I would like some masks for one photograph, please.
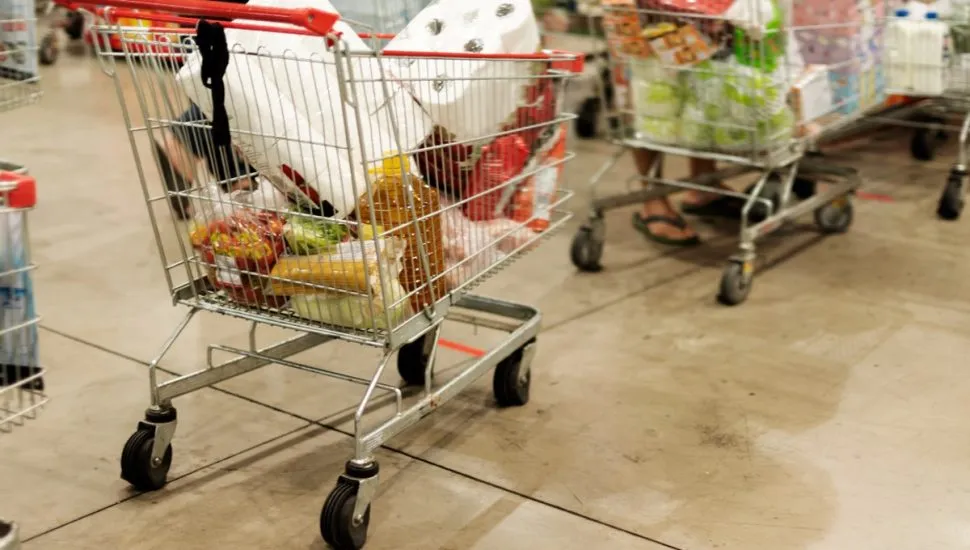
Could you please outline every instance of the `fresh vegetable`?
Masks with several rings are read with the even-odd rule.
[[[342,241],[348,234],[346,227],[338,223],[330,222],[316,217],[294,214],[287,217],[283,233],[291,251],[298,255],[309,255],[327,252]]]

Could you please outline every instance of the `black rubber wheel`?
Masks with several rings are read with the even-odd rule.
[[[922,161],[927,161],[934,160],[937,142],[937,133],[925,128],[920,128],[915,130],[911,139],[910,147],[913,158]]]
[[[800,177],[796,177],[793,183],[792,190],[793,194],[800,200],[807,200],[816,194],[816,181],[809,179]]]
[[[750,266],[746,267],[745,263],[737,261],[731,261],[725,269],[722,275],[719,292],[717,298],[719,302],[725,305],[732,306],[738,305],[744,302],[750,293],[753,283],[753,270]]]
[[[580,108],[575,121],[575,128],[577,136],[584,139],[594,139],[598,134],[598,122],[600,117],[601,105],[600,99],[595,97],[586,99]]]
[[[848,197],[841,197],[816,209],[814,213],[814,218],[817,225],[823,233],[834,234],[845,233],[851,225],[854,217],[854,211],[852,203]]]
[[[598,238],[592,228],[588,227],[581,227],[577,232],[571,244],[570,255],[572,263],[580,270],[586,272],[597,272],[603,270],[600,261],[602,257],[604,245],[602,239]]]
[[[53,65],[57,60],[59,56],[59,51],[56,39],[56,37],[52,31],[43,37],[39,46],[39,60],[42,65]]]
[[[425,370],[428,364],[430,356],[430,349],[427,349],[434,337],[432,331],[422,336],[416,340],[401,347],[398,353],[397,362],[397,366],[399,374],[404,381],[409,385],[418,386],[425,384]]]
[[[360,550],[366,543],[370,517],[370,505],[367,508],[360,523],[355,523],[353,513],[357,498],[358,485],[340,478],[335,487],[328,496],[321,512],[319,528],[323,538],[334,550]]]
[[[516,350],[497,365],[493,377],[493,391],[498,407],[514,407],[523,406],[528,403],[530,395],[531,377],[531,364],[523,364],[524,353],[527,347],[536,345],[534,339],[524,346]]]
[[[72,11],[67,16],[67,21],[64,29],[67,36],[73,40],[79,40],[83,37],[85,24],[84,16],[79,11]]]
[[[964,204],[963,177],[959,174],[951,174],[940,198],[937,210],[937,214],[940,219],[951,221],[959,219],[961,215]]]
[[[156,465],[152,464],[151,455],[154,442],[154,435],[151,430],[139,429],[128,439],[123,450],[121,458],[121,477],[139,491],[154,491],[162,488],[167,483],[167,475],[171,466],[173,452],[171,444],[166,449],[162,461]]]

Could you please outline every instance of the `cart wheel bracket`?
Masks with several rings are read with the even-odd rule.
[[[175,407],[163,408],[151,408],[146,411],[145,420],[139,422],[138,429],[151,432],[154,437],[151,456],[152,467],[161,464],[168,449],[174,437],[177,425],[177,413]]]

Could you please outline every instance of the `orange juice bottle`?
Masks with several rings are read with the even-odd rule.
[[[410,300],[413,311],[419,311],[444,296],[445,290],[445,279],[439,276],[444,272],[445,264],[440,215],[440,200],[437,190],[429,186],[417,176],[411,174],[407,157],[402,158],[398,153],[387,153],[381,167],[370,170],[372,192],[359,198],[357,209],[359,221],[370,224],[372,212],[376,220],[376,224],[392,235],[406,241],[400,280],[403,287],[412,295]],[[427,253],[428,271],[424,268],[421,244]],[[407,192],[409,187],[413,195],[414,211],[411,210]]]

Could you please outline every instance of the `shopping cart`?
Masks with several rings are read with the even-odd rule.
[[[590,179],[590,217],[575,235],[570,252],[573,263],[582,271],[600,271],[605,242],[605,212],[662,197],[679,190],[708,191],[737,201],[736,215],[741,218],[739,251],[730,260],[722,275],[718,299],[729,306],[744,302],[752,289],[757,241],[797,217],[813,211],[818,227],[827,234],[845,232],[853,220],[853,208],[848,196],[861,184],[856,172],[804,155],[814,140],[858,118],[872,102],[859,81],[843,86],[844,97],[829,97],[824,110],[808,100],[790,106],[789,91],[806,94],[816,82],[830,88],[833,74],[863,72],[862,62],[852,54],[829,64],[810,65],[789,57],[799,33],[833,28],[858,29],[858,23],[843,19],[801,28],[792,24],[791,10],[781,10],[771,0],[699,1],[673,0],[604,0],[604,25],[610,47],[610,71],[614,82],[617,131],[611,138],[621,147]],[[632,181],[651,185],[619,195],[598,196],[597,188],[629,148],[656,151],[650,170]],[[699,158],[729,165],[716,171],[678,181],[661,176],[664,153]],[[750,173],[758,174],[756,182],[742,194],[709,185]]]
[[[0,278],[0,298],[2,302],[0,329],[0,438],[34,418],[48,399],[44,387],[44,374],[37,357],[37,326],[40,320],[34,309],[30,279],[31,264],[27,234],[27,212],[36,201],[35,181],[25,174],[24,168],[0,163]],[[0,519],[0,550],[19,550],[18,524]]]
[[[151,405],[121,454],[121,477],[140,490],[157,490],[166,483],[176,425],[175,398],[274,363],[359,384],[366,388],[354,414],[355,452],[321,510],[320,527],[323,538],[336,548],[359,548],[364,545],[378,478],[377,448],[492,370],[494,397],[500,407],[526,404],[541,314],[533,307],[475,295],[470,290],[565,223],[571,215],[561,207],[570,194],[554,184],[571,154],[549,143],[564,144],[561,96],[567,77],[582,67],[577,55],[552,52],[517,55],[479,54],[480,44],[470,39],[464,53],[377,52],[357,44],[357,35],[337,28],[337,16],[315,10],[168,0],[108,0],[111,7],[94,10],[98,45],[120,40],[120,50],[98,49],[103,69],[115,81],[171,297],[189,310],[149,367]],[[511,85],[526,92],[527,100],[504,129],[460,138],[435,127],[430,137],[413,139],[429,127],[409,93],[447,92],[472,80],[500,93]],[[210,344],[207,368],[163,382],[158,366],[193,317],[202,310],[251,322],[249,348]],[[441,326],[446,319],[509,332],[503,340],[439,385],[432,379]],[[370,375],[339,373],[286,358],[334,339],[381,348],[381,360]],[[185,187],[160,192],[150,164],[165,172],[164,161],[152,147],[167,133],[180,136],[208,159],[192,163]],[[198,29],[126,28],[116,23],[142,7],[156,10],[155,21],[191,24]],[[424,392],[409,406],[400,387],[381,381],[395,352],[399,376]],[[255,331],[262,324],[289,329],[301,335],[258,350]],[[188,232],[171,209],[172,197],[190,200],[196,222]],[[374,421],[377,391],[392,395],[395,413]],[[444,200],[455,184],[451,170],[468,176],[465,195]],[[194,80],[197,70],[211,76],[211,92]],[[313,42],[313,55],[303,56],[292,44]],[[461,113],[473,125],[488,110],[484,103],[477,113]],[[430,80],[407,72],[416,66],[435,74]],[[194,107],[214,114],[186,119]],[[530,197],[541,197],[532,210],[524,206]],[[216,365],[216,353],[235,357]]]
[[[36,203],[36,185],[24,167],[7,161],[0,160],[0,438],[34,418],[47,401],[44,385],[44,372],[37,357],[37,330],[39,319],[34,308],[30,275],[32,270],[27,225],[27,213]],[[33,2],[8,2],[0,10],[0,113],[31,104],[41,97],[37,67],[37,46],[35,41],[36,19]],[[17,524],[0,518],[0,550],[19,550],[19,528]],[[4,512],[0,501],[0,513]]]
[[[881,23],[885,28],[886,67],[890,92],[910,100],[904,105],[875,117],[873,122],[913,128],[910,150],[915,160],[933,161],[938,147],[950,133],[958,136],[957,159],[948,176],[938,203],[937,214],[941,219],[954,220],[960,217],[965,202],[970,128],[970,1],[956,0],[947,4],[948,12],[938,13],[935,5],[894,1]]]

